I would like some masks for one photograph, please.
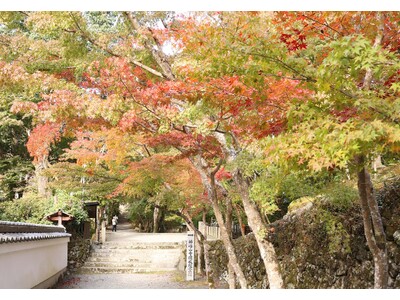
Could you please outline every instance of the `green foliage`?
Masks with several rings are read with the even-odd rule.
[[[315,202],[316,199],[312,197],[301,197],[291,202],[288,207],[288,212],[291,213],[304,206],[308,203],[312,203]]]
[[[7,200],[11,200],[15,197],[15,193],[21,193],[27,184],[27,180],[30,176],[33,171],[33,167],[30,161],[22,158],[18,155],[16,155],[8,158],[0,159],[0,201]]]
[[[69,214],[74,215],[74,224],[80,224],[88,218],[87,213],[83,206],[83,204],[81,200],[71,195],[64,191],[57,191],[55,194],[53,199],[49,199],[39,196],[35,190],[27,190],[24,194],[22,198],[11,201],[0,202],[0,219],[9,221],[45,224],[51,223],[44,218],[51,213],[57,212],[60,209]]]
[[[351,252],[350,243],[350,235],[345,229],[343,225],[338,218],[328,211],[320,208],[317,216],[319,222],[323,223],[324,229],[327,235],[329,243],[328,245],[329,253],[334,254],[338,252],[349,253]]]
[[[251,199],[260,205],[261,209],[264,214],[270,215],[274,213],[279,210],[279,209],[275,201],[276,199],[276,192],[274,189],[274,187],[268,178],[260,178],[255,181],[252,186],[250,190],[250,195]]]
[[[325,183],[327,179],[319,174],[311,174],[305,171],[292,172],[288,173],[281,169],[275,166],[271,166],[266,170],[268,171],[256,179],[251,187],[250,194],[253,200],[260,204],[260,205],[267,214],[272,214],[278,210],[277,201],[279,199],[283,199],[284,203],[288,204],[297,199],[317,195]]]
[[[88,217],[87,212],[84,208],[82,200],[64,191],[58,190],[60,191],[56,191],[54,201],[52,201],[52,205],[48,208],[47,214],[54,213],[60,209],[68,214],[73,215],[74,219],[73,222],[76,224],[80,224],[85,221]]]
[[[167,215],[164,219],[163,221],[164,225],[167,230],[172,229],[178,229],[183,225],[181,224],[185,224],[184,220],[180,217],[175,215]]]
[[[359,196],[358,192],[356,188],[351,186],[347,183],[339,182],[339,183],[328,185],[326,189],[324,189],[323,193],[325,197],[334,208],[339,211],[345,211],[352,207],[356,201],[358,201]]]
[[[43,224],[47,224],[51,223],[44,219],[51,206],[48,200],[40,196],[34,191],[29,191],[25,193],[23,197],[19,199],[11,201],[7,201],[0,203],[0,219],[3,220],[18,222],[36,223]]]
[[[26,183],[26,178],[30,176],[33,170],[33,166],[25,145],[27,141],[28,132],[31,128],[31,118],[25,116],[11,114],[10,109],[15,96],[15,95],[6,88],[0,92],[0,200],[13,200],[15,192],[21,192]]]
[[[129,219],[131,223],[135,226],[139,227],[141,229],[146,231],[150,231],[153,221],[153,207],[151,203],[149,203],[146,199],[142,199],[140,200],[134,201],[129,203]]]

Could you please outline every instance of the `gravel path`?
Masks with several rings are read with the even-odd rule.
[[[162,273],[140,274],[72,274],[66,277],[53,288],[58,289],[208,289],[207,285],[203,280],[199,280],[192,282],[183,281],[181,273],[178,272],[174,273]]]

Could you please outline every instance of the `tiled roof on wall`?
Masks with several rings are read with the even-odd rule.
[[[33,241],[38,240],[59,238],[64,237],[70,237],[71,235],[66,232],[64,227],[60,226],[37,224],[35,224],[16,222],[0,221],[0,244],[5,243],[19,242],[28,241]]]

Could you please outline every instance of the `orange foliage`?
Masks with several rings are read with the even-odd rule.
[[[61,135],[60,130],[61,126],[59,124],[51,123],[47,122],[47,123],[37,125],[32,131],[29,136],[29,138],[26,146],[31,156],[34,157],[34,164],[40,160],[48,155],[50,150],[50,146],[56,142],[60,140]]]

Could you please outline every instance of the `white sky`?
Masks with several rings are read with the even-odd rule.
[[[144,11],[153,10],[163,11],[167,10],[182,11],[197,11],[212,10],[216,11],[239,10],[290,10],[294,11],[301,10],[351,10],[355,11],[366,10],[375,11],[377,10],[396,11],[400,10],[400,0],[295,0],[66,0],[62,1],[36,0],[16,0],[12,1],[0,0],[0,10],[34,10],[38,11],[43,10],[57,10],[78,11],[89,10],[110,11],[133,10],[140,10]]]

